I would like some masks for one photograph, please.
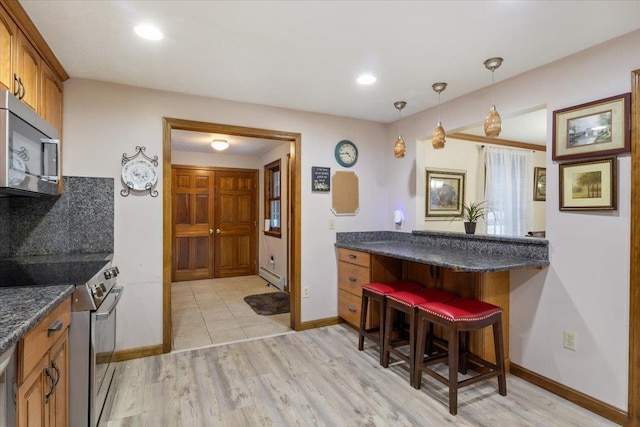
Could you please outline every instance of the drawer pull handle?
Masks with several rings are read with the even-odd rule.
[[[352,306],[348,306],[348,310],[353,313],[356,313],[356,308]]]
[[[356,277],[350,276],[349,276],[348,280],[351,282],[355,282],[357,281]]]
[[[62,330],[63,324],[63,322],[59,320],[55,320],[49,327],[47,331],[47,336],[50,336],[56,332]]]
[[[349,259],[356,259],[357,257],[357,256],[353,254],[350,254],[348,255]]]

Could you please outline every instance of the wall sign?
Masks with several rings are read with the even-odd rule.
[[[312,186],[311,190],[315,192],[330,192],[330,167],[318,167],[312,166],[311,170],[312,172]]]

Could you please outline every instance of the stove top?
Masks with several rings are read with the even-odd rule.
[[[106,253],[96,254],[71,254],[36,256],[20,257],[0,259],[0,287],[36,286],[51,285],[79,285],[87,283],[93,277],[111,263],[112,254]]]

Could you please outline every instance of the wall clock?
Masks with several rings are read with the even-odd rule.
[[[358,151],[356,146],[353,142],[346,140],[342,140],[336,145],[334,153],[337,163],[344,167],[351,167],[357,163],[358,157]]]

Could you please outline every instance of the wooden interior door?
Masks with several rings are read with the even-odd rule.
[[[214,172],[208,169],[186,168],[173,167],[172,172],[172,201],[173,235],[174,239],[173,246],[172,281],[196,280],[209,278],[213,277],[213,258],[212,250],[213,216]]]
[[[214,205],[216,230],[215,239],[215,277],[226,277],[257,274],[257,258],[256,247],[257,235],[256,190],[258,179],[258,171],[221,170],[216,172],[215,179],[215,201]]]

